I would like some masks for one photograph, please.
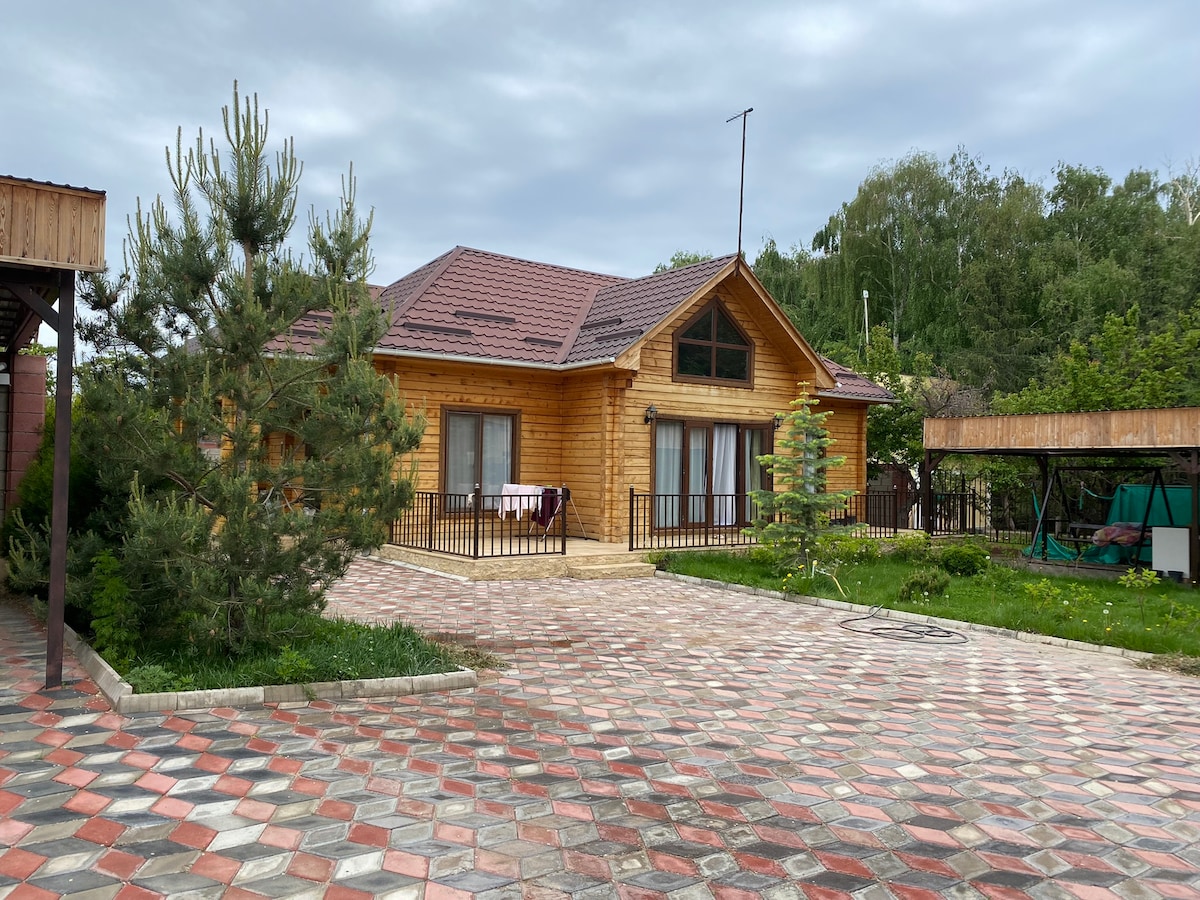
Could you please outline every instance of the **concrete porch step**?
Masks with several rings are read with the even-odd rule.
[[[653,576],[656,567],[651,563],[636,561],[614,562],[570,563],[567,567],[567,575],[572,578],[579,579],[602,579],[648,577]]]

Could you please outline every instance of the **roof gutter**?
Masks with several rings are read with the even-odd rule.
[[[475,357],[451,354],[417,351],[407,351],[376,347],[372,352],[374,356],[382,356],[444,362],[450,362],[541,370],[559,372],[586,368],[615,363],[617,357],[611,357],[571,363],[546,363],[513,361],[482,357]]]
[[[899,402],[899,399],[895,397],[888,399],[873,397],[865,397],[861,395],[842,392],[835,390],[818,390],[816,393],[819,398],[854,400],[873,404],[888,405],[893,405]]]

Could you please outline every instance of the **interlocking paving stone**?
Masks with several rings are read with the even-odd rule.
[[[330,595],[329,613],[374,621],[401,618],[428,632],[494,649],[509,667],[483,676],[478,690],[364,701],[293,703],[242,709],[114,716],[68,654],[64,690],[39,692],[43,638],[21,608],[0,604],[0,884],[0,895],[23,881],[53,897],[83,890],[96,897],[114,894],[123,881],[166,896],[220,896],[228,883],[262,897],[322,897],[329,888],[387,897],[598,898],[830,898],[926,900],[930,897],[1200,899],[1200,681],[1141,669],[1113,656],[1067,651],[970,631],[968,644],[895,646],[837,628],[845,614],[660,578],[623,581],[466,582],[374,560],[358,560]]]

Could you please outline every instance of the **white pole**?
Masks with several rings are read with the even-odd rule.
[[[869,337],[870,333],[869,324],[869,316],[868,305],[869,291],[866,289],[862,289],[862,296],[864,308],[864,322],[865,342],[868,347],[869,345]]]

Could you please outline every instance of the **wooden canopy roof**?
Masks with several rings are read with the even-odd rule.
[[[1171,455],[1200,448],[1200,408],[1171,408],[1068,413],[981,416],[949,418],[925,418],[924,423],[924,445],[927,452],[1045,456],[1139,456]]]
[[[63,272],[98,272],[104,270],[105,210],[105,192],[0,175],[0,354],[12,353],[26,346],[36,333],[40,322],[45,321],[57,328],[57,314],[51,306],[58,300]]]

